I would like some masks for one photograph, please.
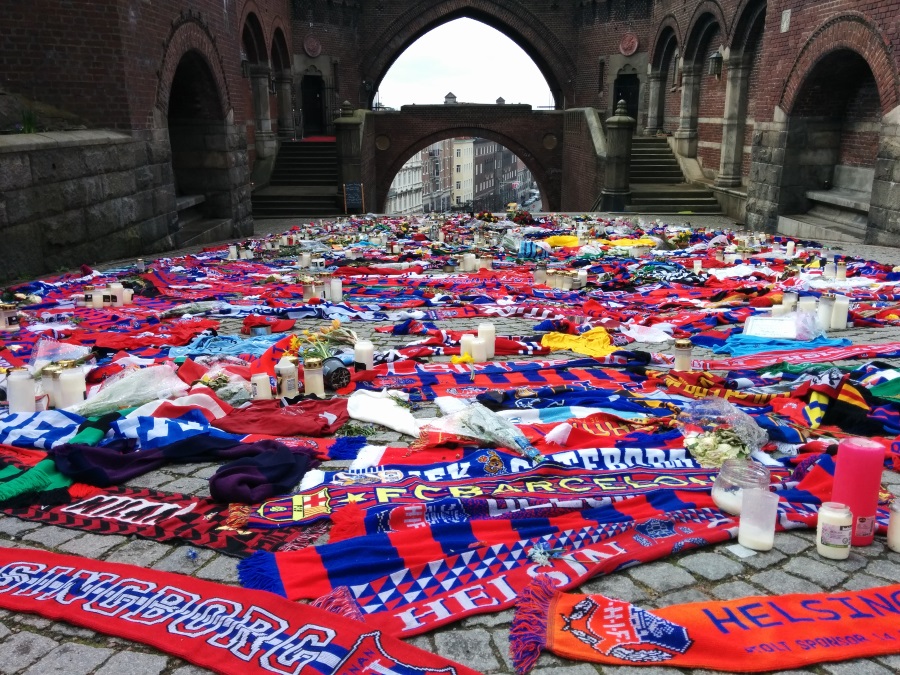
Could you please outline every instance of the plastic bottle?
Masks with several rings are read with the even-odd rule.
[[[278,397],[291,398],[299,395],[298,380],[298,370],[296,365],[288,357],[283,356],[275,366],[275,371],[278,384]]]
[[[853,530],[851,541],[852,546],[866,546],[871,544],[874,538],[876,527],[876,514],[885,454],[885,448],[878,442],[863,438],[851,438],[841,441],[837,455],[833,491],[830,501],[846,504],[853,515]]]

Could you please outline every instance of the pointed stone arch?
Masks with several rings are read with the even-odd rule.
[[[711,32],[717,29],[721,32],[724,40],[728,33],[728,27],[721,6],[713,0],[703,0],[696,8],[689,25],[684,42],[682,53],[685,65],[702,63],[705,55],[701,52]]]
[[[562,108],[565,100],[573,101],[577,69],[575,60],[560,40],[544,25],[539,16],[525,9],[522,4],[508,0],[439,0],[435,2],[421,3],[400,15],[384,32],[370,41],[371,46],[361,57],[363,81],[369,85],[366,92],[368,107],[372,104],[376,90],[392,64],[415,41],[433,29],[458,18],[470,18],[491,26],[511,39],[530,56],[548,83],[557,108]]]

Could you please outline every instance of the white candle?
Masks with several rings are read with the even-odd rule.
[[[438,234],[438,241],[442,243],[445,241],[445,235],[443,231],[441,229]]]
[[[124,295],[124,286],[120,283],[111,283],[109,287],[113,306],[120,307],[125,304]]]
[[[846,280],[847,276],[847,266],[846,262],[841,261],[841,262],[836,263],[836,279],[840,281]]]
[[[483,323],[478,325],[478,338],[484,340],[486,347],[486,359],[490,359],[495,356],[496,338],[495,326],[491,323]]]
[[[697,259],[693,261],[693,272],[696,274],[700,274],[702,271],[702,260]]]
[[[798,301],[798,294],[795,292],[784,292],[782,304],[789,308],[787,311],[793,311],[794,307]]]
[[[311,253],[301,253],[300,258],[300,267],[305,269],[309,267],[311,262]]]
[[[262,373],[256,373],[251,376],[251,395],[253,399],[260,400],[273,399],[272,389],[270,379],[268,374],[264,372]]]
[[[474,361],[479,363],[487,361],[487,346],[485,340],[481,338],[476,338],[471,342],[472,354]]]
[[[238,250],[236,245],[228,245],[228,251],[227,260],[234,260],[238,259]]]
[[[9,405],[9,413],[32,413],[36,411],[35,390],[34,378],[26,368],[12,368],[7,375],[7,397]]]
[[[129,305],[133,304],[133,297],[134,291],[129,288],[123,288],[123,302],[125,305]]]
[[[887,539],[887,546],[893,551],[900,552],[900,512],[897,511],[900,509],[900,503],[896,499],[891,503],[889,525]]]
[[[463,271],[471,272],[476,270],[476,256],[471,253],[467,253],[463,255]]]
[[[103,289],[95,289],[92,293],[92,307],[95,309],[101,309],[104,305],[103,297],[104,293]]]
[[[338,277],[334,277],[330,279],[330,290],[332,302],[338,303],[342,302],[343,298],[342,279]]]
[[[817,310],[817,326],[823,330],[827,330],[831,328],[831,324],[835,300],[834,295],[826,294],[821,296]]]
[[[831,329],[836,330],[842,330],[846,328],[849,311],[849,299],[845,296],[836,296],[832,313],[830,325]]]
[[[827,262],[824,267],[823,274],[823,279],[834,279],[836,275],[836,267],[835,263],[831,262]]]
[[[275,366],[275,372],[278,384],[278,396],[290,398],[299,395],[298,380],[298,370],[295,364],[290,360],[283,356]]]
[[[851,512],[846,505],[834,502],[825,502],[820,506],[817,521],[816,546],[818,554],[828,559],[842,560],[849,557],[851,546],[851,539],[853,520]],[[893,517],[895,513],[892,509],[888,535],[888,544],[890,548],[891,538],[891,527],[895,529],[895,537],[900,536],[900,519]]]
[[[57,398],[57,408],[68,408],[83,403],[86,396],[86,381],[84,371],[79,367],[65,368],[59,376],[59,388]]]
[[[815,314],[817,310],[817,301],[815,297],[809,296],[805,296],[798,299],[797,311],[802,313]]]
[[[772,549],[774,545],[774,527],[770,529],[751,524],[742,519],[739,524],[738,537],[738,543],[746,548],[758,551],[768,551]]]
[[[586,285],[588,278],[588,273],[586,269],[582,268],[577,271],[577,281],[580,288],[582,288]]]
[[[479,268],[488,270],[492,269],[492,260],[493,260],[491,256],[481,256],[479,263]]]
[[[795,251],[795,242],[791,241],[788,241],[786,247],[786,256],[793,259]]]
[[[476,336],[472,334],[465,334],[461,336],[460,343],[460,352],[462,356],[468,354],[473,356],[473,348],[472,344],[476,338]]]
[[[374,364],[374,345],[371,341],[365,340],[360,340],[354,344],[354,358],[355,370],[359,371],[372,369]]]
[[[321,365],[316,367],[304,366],[304,383],[305,387],[304,392],[307,395],[315,395],[324,398],[325,394],[324,377]]]

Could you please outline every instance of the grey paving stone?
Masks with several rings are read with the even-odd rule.
[[[172,548],[161,543],[148,540],[137,539],[128,542],[108,555],[105,560],[112,562],[118,562],[136,565],[144,567],[148,567],[168,553]]]
[[[86,675],[110,657],[114,652],[110,649],[94,647],[77,643],[68,643],[55,648],[26,671],[24,675]]]
[[[11,634],[10,630],[4,623],[0,623],[0,640],[1,640],[5,638]]]
[[[627,666],[604,666],[601,672],[605,675],[682,675],[685,671],[673,668],[657,667],[641,667],[635,674],[635,668]]]
[[[830,561],[826,564],[832,565],[841,570],[850,573],[858,571],[866,567],[870,560],[852,550],[849,556],[847,559],[838,561]],[[900,562],[900,558],[898,560],[894,562]]]
[[[779,551],[773,549],[767,552],[762,552],[755,556],[747,558],[743,561],[746,565],[758,570],[764,569],[780,563],[786,559],[785,555]]]
[[[479,672],[485,672],[499,668],[500,664],[492,652],[490,634],[484,629],[477,628],[466,630],[457,630],[445,633],[438,633],[434,635],[436,653],[458,662],[463,663]]]
[[[880,539],[875,539],[872,544],[866,546],[854,547],[852,550],[868,558],[873,558],[882,557],[887,550],[885,545]]]
[[[21,536],[24,541],[30,541],[49,548],[56,548],[61,544],[83,534],[78,530],[65,528],[49,525],[43,525],[39,529],[25,533]]]
[[[471,616],[464,619],[460,624],[461,627],[466,628],[479,626],[488,627],[496,627],[502,625],[508,625],[512,620],[514,613],[513,608],[499,612]]]
[[[751,577],[750,581],[754,584],[764,589],[770,594],[809,593],[817,593],[822,592],[822,588],[806,580],[786,573],[780,570],[768,570],[759,573]]]
[[[434,652],[434,648],[430,638],[428,635],[420,635],[403,641],[406,643],[419,648],[430,652]]]
[[[795,555],[805,550],[814,544],[810,541],[790,533],[781,532],[776,534],[774,542],[774,548],[789,555]]]
[[[212,671],[191,665],[185,665],[177,668],[169,673],[169,675],[215,675]]]
[[[573,662],[566,662],[566,665],[556,667],[542,668],[531,671],[532,675],[595,675],[599,672],[597,668],[589,664]],[[641,668],[639,671],[645,675],[654,675],[647,669]]]
[[[11,535],[17,535],[30,530],[33,530],[39,527],[39,524],[22,520],[9,516],[0,518],[0,534]]]
[[[37,629],[44,629],[50,626],[53,622],[50,620],[39,616],[22,614],[17,617],[17,623]]]
[[[64,623],[54,623],[49,626],[49,631],[56,634],[71,637],[87,639],[95,638],[98,634],[91,630]]]
[[[128,485],[133,487],[152,488],[159,488],[173,480],[173,476],[167,473],[160,471],[153,471],[129,480]]]
[[[158,675],[166,668],[168,659],[164,656],[134,652],[116,652],[94,675]]]
[[[685,570],[667,562],[656,562],[646,565],[642,565],[628,570],[628,575],[637,581],[655,590],[663,592],[685,587],[695,583],[695,579]]]
[[[193,463],[170,463],[165,466],[165,472],[177,476],[186,476],[192,474],[196,471],[197,464]]]
[[[890,562],[886,560],[872,560],[866,568],[868,574],[880,577],[896,583],[900,580],[900,564]]]
[[[58,547],[61,551],[92,558],[100,558],[103,554],[127,540],[127,536],[113,535],[104,535],[88,533],[80,537],[66,542]]]
[[[728,600],[742,598],[759,594],[759,589],[743,581],[739,580],[720,584],[711,590],[712,595],[717,599],[722,600]]]
[[[844,589],[853,591],[866,589],[885,585],[885,580],[870,576],[865,573],[858,573],[848,578],[848,579],[843,585]]]
[[[788,561],[782,568],[786,572],[805,578],[827,589],[838,586],[847,578],[848,574],[831,565],[820,561],[824,559],[815,559],[807,557],[797,557]]]
[[[895,654],[893,655],[889,655],[878,657],[875,660],[895,672],[900,672],[900,654]]]
[[[699,590],[695,588],[688,588],[683,590],[667,593],[658,597],[654,603],[655,607],[659,608],[677,604],[683,604],[695,602],[702,602],[709,601],[710,597]]]
[[[699,576],[715,581],[733,577],[742,573],[744,569],[742,565],[718,553],[700,552],[685,557],[679,561],[680,566]]]
[[[201,566],[215,555],[214,551],[207,549],[200,549],[188,546],[178,546],[162,559],[152,565],[153,569],[192,575],[196,573]]]
[[[30,665],[58,646],[57,642],[47,637],[30,632],[24,631],[11,636],[0,645],[0,673],[8,674],[15,673]]]
[[[191,474],[192,477],[203,480],[208,480],[216,472],[219,467],[217,466],[208,466],[200,469]]]
[[[892,671],[873,661],[860,659],[856,660],[837,663],[827,663],[822,665],[823,671],[832,675],[889,675]]]
[[[608,597],[618,599],[637,604],[647,599],[648,595],[629,578],[620,574],[613,575],[597,578],[586,583],[579,589],[579,593],[592,594],[599,594]]]
[[[204,493],[208,496],[209,485],[208,480],[203,480],[189,476],[184,476],[164,485],[166,492],[180,493],[190,495]]]
[[[215,557],[207,564],[197,571],[196,576],[206,579],[223,583],[238,584],[237,567],[237,559],[221,554]]]

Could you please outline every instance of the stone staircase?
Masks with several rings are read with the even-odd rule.
[[[282,141],[268,185],[253,192],[252,199],[253,214],[255,218],[266,217],[271,218],[305,216],[327,216],[342,213],[338,185],[338,162],[336,142],[318,142]]]
[[[672,214],[721,214],[721,208],[713,193],[707,189],[687,184],[674,154],[665,138],[649,137],[635,137],[633,141],[629,179],[631,190],[631,201],[626,207],[627,213]]]

